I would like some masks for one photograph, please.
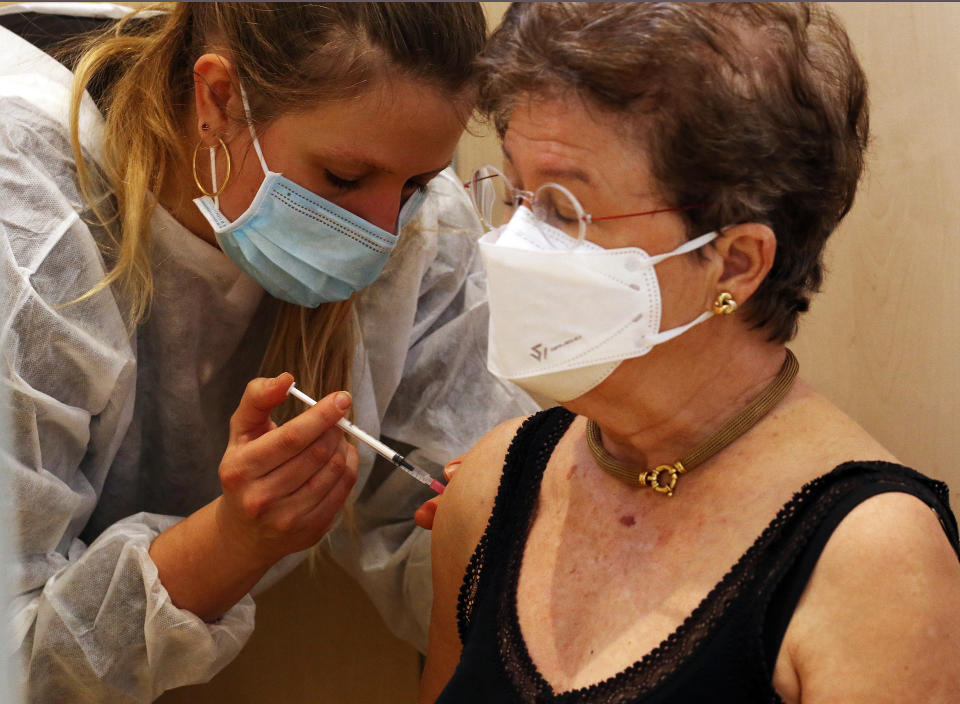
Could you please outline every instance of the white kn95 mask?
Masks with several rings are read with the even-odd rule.
[[[687,242],[668,253],[652,256],[639,248],[605,249],[588,241],[571,238],[562,231],[536,218],[528,208],[520,206],[507,224],[482,236],[478,243],[486,266],[490,314],[488,348],[488,370],[532,393],[560,402],[572,400],[600,384],[625,359],[645,355],[656,345],[667,341],[714,315],[708,310],[687,324],[660,332],[661,296],[654,265],[666,259],[699,249],[719,236],[713,231]]]

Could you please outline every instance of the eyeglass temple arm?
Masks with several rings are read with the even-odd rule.
[[[657,214],[667,212],[674,212],[705,208],[709,204],[697,204],[691,205],[664,208],[647,211],[625,214],[594,217],[589,214],[584,215],[585,222],[593,222],[633,217]],[[498,177],[501,174],[490,174],[490,175],[479,177],[463,183],[464,188],[469,189],[474,182]],[[523,195],[527,195],[527,192],[519,192]]]
[[[474,181],[479,181],[498,177],[500,174],[493,174],[473,179],[469,181],[463,183],[464,188],[469,189]]]

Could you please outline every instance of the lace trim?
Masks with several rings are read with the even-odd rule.
[[[517,611],[517,585],[525,544],[531,527],[543,472],[557,442],[566,431],[574,416],[566,418],[556,415],[556,426],[540,436],[535,447],[529,447],[528,437],[554,418],[539,414],[525,422],[511,444],[504,466],[504,474],[488,527],[468,566],[458,601],[458,626],[463,643],[469,632],[472,614],[480,597],[497,599],[496,639],[503,669],[521,701],[596,704],[638,702],[655,692],[671,678],[683,676],[683,668],[737,607],[743,612],[743,650],[733,656],[743,663],[737,686],[743,701],[764,701],[779,704],[783,702],[772,686],[772,665],[764,658],[763,619],[778,584],[831,509],[844,496],[865,481],[881,481],[907,489],[919,483],[932,490],[949,514],[947,486],[899,465],[882,462],[848,462],[803,486],[780,510],[760,536],[674,632],[640,660],[615,675],[587,687],[556,693],[534,665],[521,633]],[[938,512],[944,528],[956,546],[956,522]],[[500,585],[487,585],[498,563],[504,564]],[[526,529],[506,531],[505,522],[526,519]]]
[[[531,495],[535,498],[543,472],[555,446],[576,416],[560,406],[531,415],[521,424],[510,445],[504,461],[503,472],[492,512],[482,537],[469,562],[458,596],[457,625],[461,643],[465,643],[472,623],[473,614],[481,589],[492,570],[484,568],[488,565],[499,565],[502,549],[508,536],[501,535],[512,527],[503,525],[525,507],[509,505],[514,501]],[[549,431],[546,441],[542,443],[532,466],[526,462],[526,456],[531,449],[527,440],[536,437],[537,430],[550,423],[557,424]],[[522,482],[523,488],[517,485]],[[492,544],[494,552],[490,552]]]

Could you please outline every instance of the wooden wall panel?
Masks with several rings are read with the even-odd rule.
[[[845,24],[870,82],[872,140],[865,177],[854,208],[828,244],[826,260],[829,268],[824,288],[802,323],[794,348],[801,362],[801,374],[869,430],[906,463],[960,488],[960,271],[960,134],[956,128],[960,105],[960,73],[957,69],[956,48],[960,32],[960,5],[928,3],[839,3],[831,5]]]

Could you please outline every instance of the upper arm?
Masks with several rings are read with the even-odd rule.
[[[12,430],[8,450],[26,467],[38,472],[44,469],[73,487],[78,466],[87,458],[86,479],[98,487],[115,450],[117,436],[127,427],[135,385],[135,352],[112,290],[103,290],[83,302],[67,303],[95,285],[102,274],[98,251],[86,224],[71,211],[50,214],[49,229],[28,230],[23,223],[0,222],[0,315],[6,323],[0,331],[0,379],[10,407]]]
[[[800,601],[783,643],[785,654],[792,661],[802,704],[917,701],[946,703],[960,701],[960,563],[935,514],[925,503],[908,494],[886,493],[863,502],[842,521],[827,544]]]
[[[451,677],[459,661],[461,647],[457,625],[458,596],[467,566],[475,548],[482,536],[493,507],[507,448],[522,419],[512,419],[494,428],[468,453],[446,489],[438,506],[432,535],[433,605],[430,624],[428,652],[420,688],[420,702],[433,702]]]
[[[99,491],[130,422],[135,394],[135,351],[117,299],[109,287],[81,302],[71,303],[100,281],[105,272],[93,229],[76,209],[79,199],[73,179],[74,169],[68,143],[43,114],[29,110],[23,101],[4,99],[0,103],[4,118],[0,133],[0,200],[11,205],[0,214],[0,354],[0,385],[8,407],[9,432],[3,455],[4,470],[11,476],[12,511],[20,559],[41,569],[25,572],[17,592],[36,590],[61,565],[59,555],[83,527],[83,516],[90,516],[93,488]]]

